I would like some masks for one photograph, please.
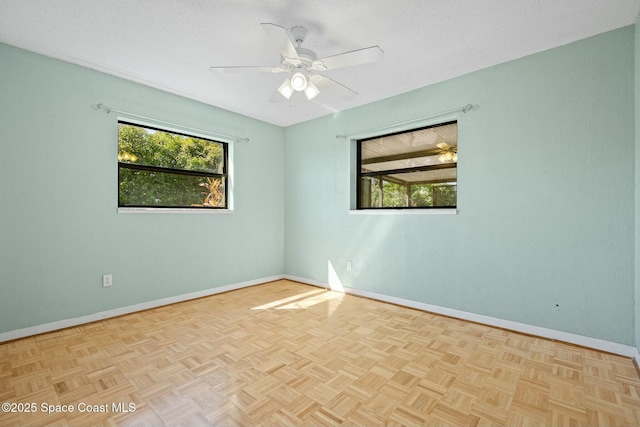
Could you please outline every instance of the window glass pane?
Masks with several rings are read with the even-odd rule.
[[[360,208],[388,208],[411,207],[425,208],[434,207],[456,207],[457,187],[455,183],[446,183],[434,184],[428,183],[406,184],[401,184],[383,179],[365,177],[361,179],[361,191]]]
[[[200,138],[123,123],[119,123],[118,162],[131,163],[167,168],[216,173],[224,173],[224,144]]]
[[[120,166],[119,173],[120,177],[119,206],[181,207],[216,207],[221,208],[225,207],[224,179],[200,176],[178,174],[153,171],[128,169]]]
[[[457,122],[451,122],[420,129],[412,130],[358,141],[360,157],[358,208],[415,208],[456,207],[457,199]]]
[[[366,206],[362,203],[362,207],[403,207],[407,206],[407,196],[405,187],[388,181],[383,179],[373,178],[364,178],[363,180],[370,188],[368,204]]]
[[[457,171],[455,167],[450,169],[440,169],[425,171],[412,172],[401,174],[395,174],[391,173],[388,175],[384,175],[402,182],[411,183],[429,182],[436,183],[446,181],[455,183]]]
[[[415,184],[411,186],[411,205],[417,207],[456,207],[456,194],[457,186],[454,184]]]
[[[442,207],[449,206],[456,206],[457,194],[457,187],[454,183],[453,185],[439,185],[433,187],[433,206],[438,206]]]
[[[424,156],[422,157],[402,160],[388,161],[382,161],[380,162],[363,164],[362,170],[363,172],[374,171],[378,171],[400,169],[423,166],[436,165],[442,164],[443,162],[439,160],[439,156]]]
[[[227,156],[227,144],[206,139],[124,122],[118,122],[119,207],[213,208],[226,208]]]
[[[383,136],[361,141],[361,156],[362,172],[408,168],[413,167],[454,162],[454,154],[457,154],[457,123],[453,122],[412,131]]]

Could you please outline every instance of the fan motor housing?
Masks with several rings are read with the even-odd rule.
[[[301,61],[302,62],[298,65],[291,64],[286,58],[283,58],[281,63],[283,67],[292,70],[298,69],[302,68],[303,70],[308,71],[315,70],[314,64],[317,60],[317,54],[312,50],[300,47],[297,47],[296,50]]]

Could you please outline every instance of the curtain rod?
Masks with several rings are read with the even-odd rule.
[[[229,139],[233,140],[236,142],[249,142],[250,138],[242,138],[237,136],[224,134],[207,130],[178,124],[145,116],[109,107],[101,103],[94,106],[99,110],[103,110],[108,114],[114,112],[128,115],[137,118],[145,120],[149,120],[154,122],[161,123],[183,129],[211,135]]]
[[[409,124],[437,117],[451,114],[460,112],[465,113],[474,109],[474,105],[468,103],[467,105],[450,110],[433,114],[426,116],[406,121],[396,123],[372,129],[361,131],[356,133],[352,133],[352,135],[361,135],[359,134],[388,130],[401,125]],[[347,139],[347,133],[335,135],[337,139]]]

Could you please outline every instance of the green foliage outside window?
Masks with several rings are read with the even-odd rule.
[[[208,207],[225,207],[226,162],[224,144],[195,137],[157,130],[120,122],[118,130],[119,194],[119,206]]]
[[[455,206],[457,198],[456,193],[457,188],[455,184],[444,183],[440,184],[434,184],[426,183],[406,185],[398,184],[383,180],[382,192],[380,188],[380,180],[375,178],[371,178],[371,207],[378,207],[442,207]],[[410,193],[410,204],[408,204],[409,198]]]

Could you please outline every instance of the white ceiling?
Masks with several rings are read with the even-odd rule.
[[[640,0],[102,0],[0,0],[0,42],[15,46],[141,83],[281,126],[286,126],[405,92],[437,82],[634,23],[640,8]],[[313,102],[302,98],[294,102],[270,103],[269,98],[284,78],[285,74],[223,74],[209,72],[209,66],[240,65],[279,65],[279,54],[267,40],[259,23],[274,23],[288,29],[301,24],[310,30],[303,47],[314,50],[320,58],[374,45],[380,46],[385,53],[383,62],[328,71],[326,75],[360,93],[354,101],[343,101],[321,93]]]

